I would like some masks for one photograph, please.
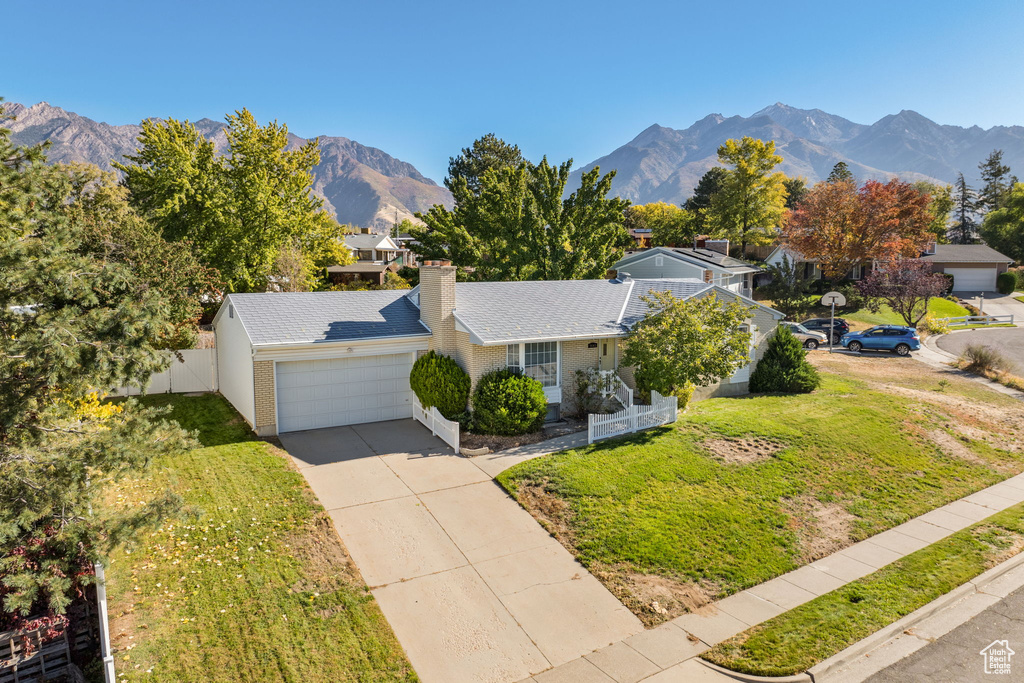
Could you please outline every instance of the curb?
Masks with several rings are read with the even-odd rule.
[[[830,673],[834,670],[862,656],[953,603],[972,593],[979,592],[981,588],[1010,571],[1024,565],[1024,552],[1019,554],[983,573],[973,579],[922,607],[890,625],[879,630],[844,650],[812,667],[808,672],[812,680]],[[783,679],[765,679],[781,681]],[[969,618],[960,623],[965,623]]]
[[[704,666],[718,674],[739,681],[747,683],[814,683],[814,676],[808,673],[804,673],[786,676],[770,677],[742,673],[726,669],[703,659],[698,656],[696,659]]]

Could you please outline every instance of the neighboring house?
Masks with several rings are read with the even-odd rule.
[[[723,299],[740,299],[735,292],[700,280],[640,279],[457,283],[455,266],[424,265],[420,270],[420,285],[412,290],[227,295],[215,318],[220,391],[260,435],[411,417],[413,397],[408,376],[416,356],[430,349],[454,357],[475,382],[487,371],[514,366],[541,382],[549,403],[549,418],[556,418],[561,410],[571,408],[575,370],[590,368],[616,371],[632,387],[632,369],[619,366],[623,338],[648,309],[640,297],[654,290],[667,290],[682,298],[715,294]],[[721,384],[699,390],[699,396],[746,394],[748,376],[783,314],[744,298],[755,311],[747,324],[753,333],[751,362]]]
[[[397,271],[408,259],[408,250],[387,234],[372,233],[368,228],[362,228],[361,232],[345,236],[345,245],[356,259],[355,263],[343,266],[337,265],[327,267],[328,278],[332,283],[348,284],[356,280],[366,281],[374,285],[383,285],[387,271]]]
[[[931,242],[919,259],[931,262],[934,271],[953,275],[953,292],[996,291],[996,281],[997,275],[1007,270],[1014,260],[983,244],[967,245],[938,244]],[[812,279],[821,279],[821,273],[816,264],[788,247],[780,244],[765,261],[767,265],[780,265],[784,256],[807,276]],[[846,279],[857,280],[867,275],[873,267],[872,261],[867,260],[850,271]]]
[[[638,249],[646,249],[651,247],[652,233],[654,232],[650,229],[644,228],[629,228],[628,232],[630,236],[634,241]]]
[[[637,279],[650,278],[689,278],[715,284],[749,298],[753,285],[753,276],[762,270],[753,264],[728,256],[729,240],[705,240],[698,238],[694,248],[658,247],[646,250],[629,252],[612,267],[616,270],[622,271]]]
[[[996,282],[998,274],[1005,272],[1014,263],[1012,259],[983,244],[965,245],[932,244],[920,259],[932,262],[933,272],[943,272],[953,276],[953,292],[996,292]]]

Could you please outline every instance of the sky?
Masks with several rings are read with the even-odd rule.
[[[0,97],[28,105],[41,101],[111,124],[136,123],[144,117],[216,118],[246,106],[262,121],[276,118],[299,136],[343,135],[409,162],[440,183],[450,157],[488,131],[520,146],[528,159],[575,160],[578,167],[616,149],[653,123],[681,129],[710,113],[746,116],[777,101],[801,108],[818,108],[864,124],[909,108],[945,125],[1024,125],[1024,1],[992,0],[977,3],[905,0],[847,2],[611,1],[422,2],[388,0],[279,2],[121,2],[53,0],[9,3],[3,9],[5,65],[0,73]]]

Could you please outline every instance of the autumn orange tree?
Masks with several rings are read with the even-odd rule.
[[[810,190],[792,213],[782,230],[783,241],[792,249],[817,263],[824,277],[830,280],[842,279],[853,267],[866,260],[878,260],[889,262],[901,257],[916,258],[933,236],[928,229],[933,218],[929,211],[930,196],[905,182],[895,179],[886,183],[870,180],[858,189],[853,180],[820,183]]]

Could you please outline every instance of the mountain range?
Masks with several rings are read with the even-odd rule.
[[[321,160],[313,172],[313,191],[325,200],[325,207],[342,223],[384,230],[397,221],[412,219],[414,211],[427,211],[433,204],[453,205],[449,191],[421,174],[415,167],[380,150],[343,137],[320,137]],[[14,116],[16,120],[4,122],[12,131],[12,139],[16,144],[27,145],[49,140],[51,145],[47,153],[51,162],[88,162],[110,171],[110,162],[135,152],[141,125],[109,125],[42,102],[28,107],[15,103],[4,103],[5,113]],[[222,152],[227,146],[225,131],[226,124],[205,118],[194,123],[201,135],[213,140],[217,149]],[[290,134],[290,147],[297,147],[304,143],[304,139]]]
[[[1003,162],[1024,177],[1024,126],[964,127],[938,124],[909,109],[882,118],[871,125],[860,124],[819,109],[798,109],[778,102],[747,117],[710,114],[683,130],[653,124],[625,145],[573,172],[570,188],[577,186],[580,174],[599,165],[602,171],[617,170],[612,192],[637,204],[658,201],[680,204],[690,196],[701,175],[717,163],[717,148],[728,139],[746,136],[775,141],[778,153],[785,159],[777,169],[792,177],[802,176],[811,184],[825,178],[837,162],[844,161],[859,180],[899,178],[952,184],[961,170],[970,184],[978,185],[978,164],[994,149],[1003,149]],[[340,222],[382,230],[435,204],[452,205],[451,193],[409,164],[379,150],[344,137],[322,136],[320,140],[321,162],[313,171],[313,188]],[[141,125],[109,125],[42,102],[33,106],[5,103],[5,110],[17,119],[6,123],[16,144],[31,144],[50,139],[49,159],[54,162],[82,161],[110,169],[110,162],[134,152]],[[225,124],[205,118],[195,122],[196,128],[222,151],[226,146]],[[306,140],[292,135],[291,146],[299,146]]]
[[[625,145],[573,172],[574,188],[581,173],[599,166],[603,172],[616,169],[612,192],[637,204],[659,201],[678,204],[688,198],[702,175],[717,162],[717,148],[728,139],[746,136],[775,141],[777,152],[785,159],[777,168],[790,177],[804,176],[810,184],[826,178],[834,165],[843,160],[859,180],[887,180],[895,176],[911,182],[921,180],[951,185],[962,170],[968,182],[978,186],[978,164],[994,149],[1003,149],[1003,161],[1024,177],[1024,126],[996,126],[989,129],[941,125],[911,110],[884,117],[871,125],[859,124],[818,109],[798,109],[778,102],[747,117],[710,114],[682,131],[653,124]]]

